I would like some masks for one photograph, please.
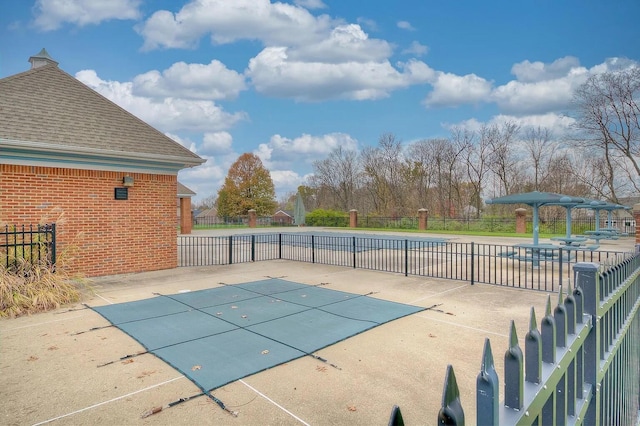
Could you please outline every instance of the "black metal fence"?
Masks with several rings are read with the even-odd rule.
[[[235,228],[233,227],[245,228],[249,227],[249,217],[247,216],[229,217],[205,216],[203,217],[197,217],[193,218],[193,226],[195,229],[212,228]],[[259,226],[264,227],[275,226],[273,227],[293,226],[292,221],[291,223],[272,216],[261,216],[256,218],[256,224]]]
[[[570,281],[572,266],[579,262],[597,262],[605,265],[618,263],[634,254],[610,251],[567,250],[558,245],[558,249],[532,252],[528,249],[507,245],[468,243],[454,243],[441,240],[363,237],[284,233],[266,233],[217,237],[180,236],[178,240],[178,266],[206,266],[281,259],[404,274],[466,281],[472,283],[485,283],[555,292],[560,284]]]
[[[19,226],[13,225],[6,225],[0,228],[0,264],[6,268],[14,268],[19,266],[20,262],[25,261],[35,264],[36,263],[45,262],[50,265],[54,265],[56,261],[56,231],[55,224],[46,224],[42,225],[23,225]]]

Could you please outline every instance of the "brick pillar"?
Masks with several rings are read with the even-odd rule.
[[[633,205],[633,215],[635,220],[636,228],[635,236],[635,240],[636,248],[640,243],[640,230],[639,232],[638,228],[640,225],[640,203]]]
[[[353,228],[357,228],[358,217],[358,213],[357,210],[353,209],[349,211],[350,219],[350,227]]]
[[[255,228],[257,225],[257,215],[256,210],[252,209],[251,208],[248,212],[249,218],[249,227],[251,228]]]
[[[523,208],[519,208],[515,210],[516,216],[516,231],[514,232],[522,234],[526,233],[526,220],[527,210]]]
[[[418,229],[424,231],[427,229],[428,217],[428,210],[423,208],[422,208],[418,210]]]
[[[192,224],[191,201],[191,197],[184,197],[180,199],[180,234],[190,234],[192,230]]]

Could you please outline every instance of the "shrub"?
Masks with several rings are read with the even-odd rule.
[[[305,222],[308,226],[334,226],[341,227],[348,226],[349,222],[349,218],[348,214],[343,212],[332,210],[317,209],[307,214],[306,213]]]

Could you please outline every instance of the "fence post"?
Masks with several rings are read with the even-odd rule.
[[[282,233],[279,233],[278,236],[278,259],[282,259]]]
[[[474,257],[475,251],[475,246],[474,242],[471,242],[471,285],[474,285],[475,273],[475,255]]]
[[[56,263],[56,225],[57,224],[53,223],[50,225],[51,233],[51,242],[50,247],[51,259],[51,263],[53,267]]]
[[[233,236],[229,236],[228,239],[228,258],[230,266],[232,263],[233,265]]]
[[[598,308],[600,302],[598,264],[590,262],[575,263],[574,268],[575,287],[581,289],[583,296],[584,312],[591,315],[593,327],[585,340],[584,347],[584,381],[592,385],[591,400],[584,420],[584,424],[596,424],[596,419],[600,419],[600,385],[597,381],[597,376],[600,360],[599,350],[600,342],[600,323],[598,317]]]
[[[255,262],[255,234],[252,234],[251,237],[251,261],[254,262]]]
[[[404,275],[407,276],[408,276],[408,239],[405,239],[404,244],[404,252],[405,256],[404,257],[404,271],[405,271]]]
[[[315,263],[315,239],[313,233],[311,236],[311,245],[312,263]]]
[[[352,238],[352,248],[353,264],[353,268],[356,268],[356,238],[354,235]]]

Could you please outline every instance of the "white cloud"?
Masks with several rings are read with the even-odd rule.
[[[413,41],[410,46],[402,51],[403,54],[407,54],[414,55],[419,57],[424,55],[427,54],[428,50],[428,46],[424,45],[423,45],[417,41]]]
[[[213,60],[208,64],[202,64],[178,62],[161,72],[154,70],[136,76],[133,80],[133,95],[155,97],[176,97],[194,99],[210,99],[214,100],[225,99],[233,99],[237,97],[239,92],[246,89],[245,80],[243,76],[237,72],[229,69],[219,61]]]
[[[470,74],[463,76],[448,73],[438,72],[436,77],[432,84],[433,90],[427,97],[424,102],[428,107],[455,106],[462,104],[484,102],[488,101],[491,93],[491,82],[474,74]]]
[[[64,23],[68,23],[76,25],[80,27],[92,24],[98,24],[106,20],[116,19],[125,20],[135,20],[139,18],[141,14],[138,8],[142,0],[112,0],[106,1],[84,0],[37,0],[34,6],[34,15],[35,13],[34,25],[39,29],[43,31],[51,31],[60,28]]]
[[[203,143],[200,152],[205,155],[218,155],[232,152],[231,151],[232,145],[232,136],[227,132],[217,132],[213,133],[205,133],[203,139]]]
[[[517,124],[521,129],[532,128],[539,128],[547,129],[556,137],[560,137],[572,133],[576,120],[571,117],[551,112],[547,113],[534,115],[518,116],[505,115],[501,114],[493,117],[491,121],[492,123],[501,124],[508,122]]]
[[[382,39],[370,38],[359,24],[348,24],[325,15],[315,16],[302,6],[263,0],[192,0],[177,12],[157,11],[138,30],[145,40],[144,48],[172,47],[179,48],[194,47],[205,34],[209,34],[214,43],[228,43],[238,40],[257,40],[265,45],[264,49],[249,61],[245,74],[257,92],[269,96],[305,101],[318,101],[332,99],[369,100],[388,97],[395,90],[426,82],[421,71],[431,70],[426,64],[416,65],[414,61],[392,65],[389,60],[393,53],[393,45]],[[194,97],[198,95],[206,99],[226,99],[235,95],[244,88],[237,74],[215,61],[208,67],[215,65],[228,76],[219,83],[201,91],[208,79],[202,78],[202,84],[195,84],[187,76],[195,72],[192,65],[182,64],[179,74],[180,80],[170,78],[169,71],[177,65],[163,72],[153,71],[140,76],[135,81],[135,94],[168,96],[175,89]],[[414,42],[411,47],[412,54],[420,55],[426,53],[426,47]],[[202,71],[202,75],[208,77],[214,73]],[[304,1],[305,6],[317,4]]]
[[[529,83],[524,83],[517,81],[511,81],[504,85],[497,87],[494,91],[491,97],[497,104],[501,110],[507,113],[522,114],[540,113],[548,111],[557,111],[570,106],[574,90],[580,85],[586,81],[588,74],[586,69],[581,68],[579,69],[574,69],[572,73],[564,77],[551,80],[546,80]]]
[[[323,158],[333,150],[339,147],[351,150],[356,150],[358,146],[358,142],[349,135],[342,133],[332,133],[324,135],[314,136],[305,134],[293,139],[287,138],[280,135],[273,135],[268,143],[263,143],[253,152],[259,156],[267,168],[272,169],[286,169],[303,164],[309,165],[314,161]]]
[[[223,183],[228,169],[217,163],[213,158],[208,158],[205,163],[194,168],[190,168],[181,170],[178,175],[178,180],[196,193],[193,201],[206,198],[211,195],[216,194]]]
[[[320,9],[328,7],[321,1],[323,0],[294,0],[294,3],[299,6],[303,7],[307,9]]]
[[[522,115],[539,114],[550,111],[557,111],[570,107],[574,91],[589,77],[589,70],[581,66],[577,58],[567,56],[549,63],[524,61],[516,64],[510,69],[517,78],[501,86],[495,88],[491,97],[501,110],[508,114],[518,114]]]
[[[607,58],[604,62],[593,67],[589,71],[593,74],[597,74],[602,73],[608,71],[618,71],[634,67],[640,66],[640,63],[634,60],[622,57],[613,57],[611,58]]]
[[[513,65],[511,72],[515,75],[518,81],[528,83],[551,80],[566,76],[572,69],[580,67],[579,60],[571,56],[567,56],[546,64],[540,61],[532,62],[527,60]]]
[[[254,58],[250,60],[249,66],[246,72],[258,92],[271,96],[289,98],[301,101],[315,101],[329,99],[369,100],[387,97],[394,90],[425,81],[424,70],[430,70],[429,66],[412,61],[405,64],[401,63],[402,71],[398,71],[388,61],[374,62],[357,62],[331,63],[294,61],[289,58],[287,48],[266,48]]]
[[[504,113],[524,115],[539,114],[571,108],[574,91],[592,75],[608,71],[623,69],[637,64],[637,62],[624,58],[610,58],[601,64],[596,65],[589,69],[580,65],[578,60],[573,57],[564,57],[550,63],[524,61],[513,66],[512,72],[518,78],[494,89],[491,97]]]
[[[174,48],[193,48],[204,35],[209,34],[213,43],[228,43],[238,40],[258,40],[267,45],[289,45],[293,43],[301,45],[322,39],[335,23],[326,15],[315,16],[303,7],[280,2],[272,3],[268,0],[193,0],[184,6],[175,14],[165,10],[157,11],[141,25],[137,29],[144,39],[143,49],[153,49],[161,47]]]
[[[560,138],[565,135],[570,134],[575,124],[575,119],[570,117],[551,112],[543,114],[519,116],[500,114],[493,116],[488,122],[482,122],[474,118],[455,123],[444,123],[443,128],[450,129],[457,127],[477,132],[481,129],[483,125],[501,125],[507,123],[512,123],[517,125],[523,130],[527,128],[537,128],[548,129],[554,137]]]
[[[291,61],[308,62],[337,63],[354,62],[378,62],[386,60],[392,53],[392,48],[386,41],[378,39],[370,39],[357,23],[356,24],[342,25],[335,27],[328,36],[318,42],[295,48],[288,48],[287,55]]]
[[[415,28],[407,21],[398,21],[397,23],[397,27],[401,29],[411,31],[415,31]]]
[[[429,81],[433,87],[433,91],[429,93],[424,102],[429,107],[456,106],[481,102],[495,103],[503,114],[525,116],[541,116],[546,113],[561,111],[570,109],[574,91],[586,81],[589,76],[607,71],[623,69],[637,64],[637,62],[624,58],[609,58],[604,63],[596,65],[589,69],[580,65],[575,57],[564,57],[548,63],[524,61],[513,65],[512,72],[517,78],[494,88],[491,82],[472,74],[461,76],[449,73],[439,72]]]
[[[276,190],[277,194],[281,196],[289,193],[293,193],[297,192],[297,188],[303,183],[305,177],[301,177],[298,173],[290,170],[272,170],[270,174]]]
[[[166,98],[156,101],[149,98],[134,95],[132,89],[134,83],[128,82],[106,81],[99,78],[94,70],[83,70],[76,73],[76,78],[91,88],[151,125],[165,132],[172,132],[178,130],[187,130],[207,132],[213,132],[228,129],[247,116],[243,113],[228,113],[211,101],[198,101],[175,98]]]
[[[502,111],[509,114],[529,115],[561,110],[569,107],[575,90],[581,84],[588,78],[589,72],[585,67],[580,66],[578,59],[574,57],[568,56],[556,60],[550,63],[524,61],[514,64],[511,71],[517,79],[495,88],[491,97]]]

